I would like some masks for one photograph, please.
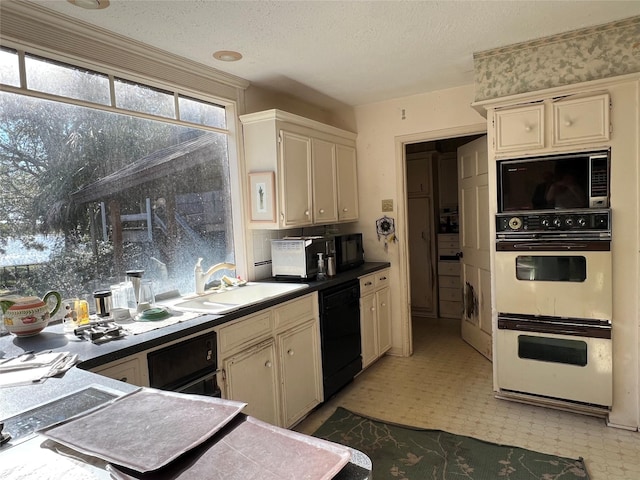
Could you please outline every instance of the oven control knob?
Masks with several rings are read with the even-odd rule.
[[[562,223],[561,219],[557,217],[553,219],[553,225],[558,228],[561,227]]]
[[[541,223],[543,227],[547,227],[547,229],[550,225],[550,221],[548,217],[547,219],[546,217],[542,219]]]
[[[586,219],[584,217],[580,217],[577,219],[577,223],[579,227],[585,227],[587,222],[586,223]]]
[[[569,217],[568,216],[565,220],[565,225],[568,227],[572,227],[574,223],[574,222],[573,218]]]
[[[522,226],[522,219],[518,217],[512,217],[509,221],[509,227],[513,230],[519,230]]]

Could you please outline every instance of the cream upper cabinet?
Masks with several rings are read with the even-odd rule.
[[[336,147],[335,143],[313,138],[312,143],[313,165],[313,221],[316,223],[335,223],[338,219],[338,202],[336,172]]]
[[[273,216],[261,212],[257,215],[254,209],[250,181],[247,198],[249,227],[263,229],[281,229],[357,221],[358,215],[357,178],[354,133],[346,131],[279,110],[270,110],[240,116],[243,128],[245,170],[247,174],[273,172],[276,180],[273,192],[267,192],[267,205],[271,205],[269,198],[273,199]]]
[[[312,215],[311,168],[311,138],[286,131],[280,131],[280,138],[281,151],[280,160],[280,183],[282,187],[279,192],[281,209],[280,213],[281,225],[285,227],[293,227],[311,225],[313,219]]]
[[[578,95],[552,99],[547,99],[531,104],[496,108],[493,113],[495,155],[502,157],[524,155],[531,153],[549,153],[568,150],[576,146],[585,147],[591,145],[599,147],[610,139],[610,97],[608,93]]]
[[[545,144],[544,125],[544,104],[539,104],[530,106],[520,107],[496,111],[495,116],[496,140],[495,150],[501,152],[506,152],[522,150],[531,150],[544,148]]]
[[[586,97],[560,100],[553,103],[553,130],[552,143],[557,146],[604,141],[608,141],[610,137],[610,100],[607,94]]]
[[[336,145],[337,194],[338,204],[338,219],[340,222],[355,221],[359,218],[358,203],[358,189],[357,176],[356,151],[354,147],[342,145]]]

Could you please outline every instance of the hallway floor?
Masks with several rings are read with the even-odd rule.
[[[574,458],[583,456],[592,480],[640,480],[640,433],[608,427],[603,419],[495,399],[492,390],[492,364],[460,339],[459,320],[439,319],[415,319],[413,332],[414,344],[414,355],[408,358],[385,356],[356,378],[353,382],[297,426],[296,430],[309,434],[314,432],[338,406],[382,420],[420,427],[443,430],[493,442],[517,446],[555,455]]]

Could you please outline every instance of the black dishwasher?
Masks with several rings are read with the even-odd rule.
[[[216,380],[217,360],[216,333],[210,333],[189,339],[149,353],[147,357],[148,362],[150,386],[158,389],[220,397],[221,393]]]
[[[319,292],[321,341],[324,399],[326,401],[347,384],[362,370],[360,319],[359,299],[360,295],[358,279]]]

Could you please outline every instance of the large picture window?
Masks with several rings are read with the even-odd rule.
[[[205,257],[206,263],[235,262],[232,221],[228,137],[223,106],[79,68],[26,55],[20,64],[18,52],[0,51],[0,82],[15,87],[19,77],[18,67],[25,64],[25,85],[0,92],[0,292],[41,295],[48,289],[56,289],[64,296],[85,296],[123,280],[127,269],[141,269],[156,282],[156,292],[176,289],[183,293],[193,290],[193,268],[198,257]]]

